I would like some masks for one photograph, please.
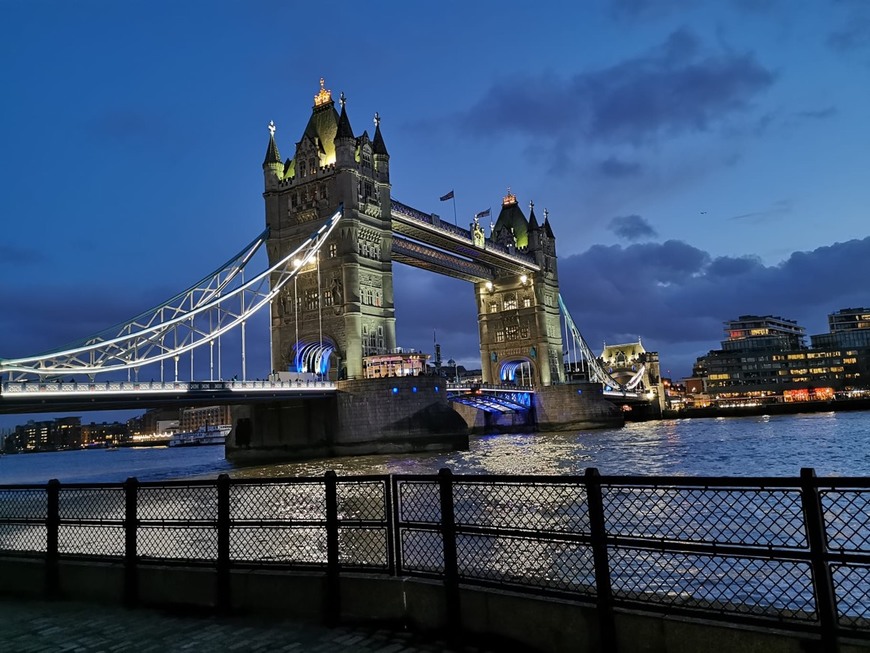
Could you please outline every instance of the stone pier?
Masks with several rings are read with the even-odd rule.
[[[352,455],[454,450],[468,448],[468,426],[447,400],[443,381],[433,376],[411,377],[338,381],[336,395],[330,398],[285,400],[268,403],[234,406],[232,410],[233,430],[227,438],[227,459],[239,462],[255,462]]]

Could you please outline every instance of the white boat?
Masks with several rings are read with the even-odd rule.
[[[169,447],[186,446],[213,445],[221,445],[225,444],[226,438],[233,427],[230,425],[205,425],[194,431],[174,434],[170,436]]]

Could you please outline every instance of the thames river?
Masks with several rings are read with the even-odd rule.
[[[120,482],[131,476],[143,481],[201,478],[213,478],[223,472],[239,478],[320,475],[331,468],[341,475],[368,474],[428,474],[446,466],[457,473],[581,475],[586,467],[597,467],[602,474],[721,476],[798,476],[801,467],[814,467],[819,476],[870,476],[870,412],[831,412],[799,415],[671,420],[627,424],[624,428],[565,433],[492,435],[471,437],[469,450],[437,454],[403,454],[325,459],[251,467],[237,467],[224,460],[223,446],[180,448],[128,448],[0,456],[0,484],[43,483],[54,477],[62,482]]]

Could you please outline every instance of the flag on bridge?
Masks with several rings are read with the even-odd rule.
[[[444,195],[440,197],[440,201],[446,201],[452,199],[454,199],[454,192],[452,189],[451,191]]]
[[[475,218],[489,217],[491,214],[491,206],[490,208],[475,214]]]

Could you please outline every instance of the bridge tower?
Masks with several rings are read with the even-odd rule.
[[[534,212],[534,204],[530,202],[530,212],[528,220],[509,189],[490,237],[511,252],[519,251],[533,256],[541,270],[521,275],[502,273],[493,280],[475,284],[478,305],[482,374],[485,383],[514,382],[518,384],[545,386],[564,382],[563,350],[558,301],[559,288],[554,235],[545,210],[544,224],[539,224]]]
[[[362,378],[362,356],[387,352],[395,348],[395,320],[391,252],[392,241],[389,157],[380,128],[380,118],[376,112],[374,134],[370,139],[367,131],[355,137],[348,117],[343,93],[340,99],[340,114],[322,78],[309,120],[292,156],[282,163],[274,135],[275,125],[270,123],[270,135],[264,163],[266,223],[270,230],[267,246],[270,264],[289,254],[342,204],[345,216],[319,252],[318,259],[300,272],[295,283],[273,301],[271,316],[272,368],[277,371],[313,372],[334,378]]]

